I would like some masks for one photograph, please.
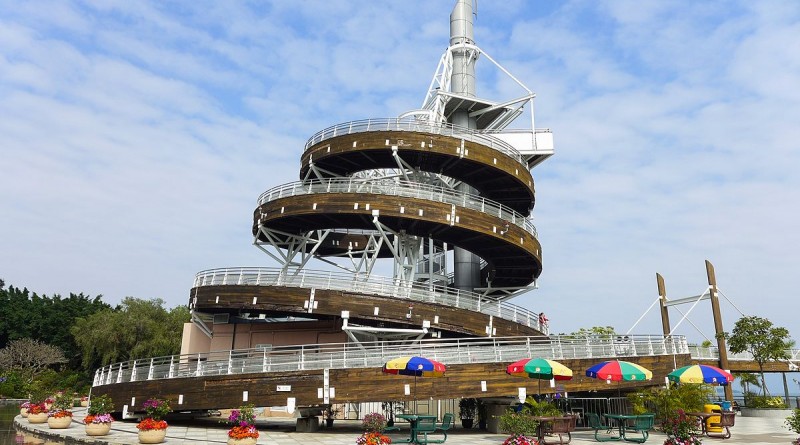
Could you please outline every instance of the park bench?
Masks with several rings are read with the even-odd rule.
[[[618,435],[608,435],[600,437],[598,435],[601,430],[603,430],[607,433],[609,433],[613,430],[610,426],[602,423],[599,417],[596,413],[586,413],[585,417],[588,422],[589,428],[593,429],[595,433],[595,440],[599,442],[618,441],[622,438]]]
[[[420,419],[420,420],[417,426],[417,443],[425,445],[425,444],[434,443],[434,444],[443,443],[447,440],[447,431],[454,425],[454,415],[451,413],[446,413],[443,417],[441,424],[437,426],[435,420],[436,419]]]
[[[722,412],[720,415],[720,419],[719,423],[713,422],[708,425],[711,427],[721,427],[725,429],[724,433],[717,434],[708,432],[705,434],[710,437],[726,439],[731,438],[730,427],[734,426],[735,422],[735,412]]]
[[[571,432],[575,430],[577,421],[577,416],[572,415],[568,415],[563,417],[555,417],[550,421],[548,421],[543,432],[546,435],[558,435],[558,442],[552,441],[547,441],[545,437],[542,437],[542,443],[548,445],[557,443],[561,445],[570,443],[571,439]],[[567,437],[566,442],[563,437],[565,433]]]
[[[643,437],[641,438],[629,438],[626,433],[625,440],[628,441],[642,443],[648,439],[649,435],[649,430],[653,428],[654,422],[654,414],[646,414],[642,415],[639,415],[633,418],[633,425],[626,426],[626,431],[641,433]]]

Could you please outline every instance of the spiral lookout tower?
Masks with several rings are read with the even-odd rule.
[[[541,335],[548,333],[533,313],[506,301],[532,287],[542,271],[541,248],[530,216],[534,205],[534,182],[530,169],[554,153],[551,132],[533,129],[533,93],[509,74],[525,94],[521,97],[500,103],[476,97],[475,66],[481,54],[508,73],[473,42],[473,8],[470,1],[458,1],[450,17],[450,45],[442,57],[421,108],[393,118],[377,118],[339,124],[318,132],[307,141],[301,157],[299,181],[272,188],[259,196],[252,227],[255,245],[279,264],[276,268],[204,271],[197,275],[190,302],[196,326],[213,340],[215,324],[245,322],[252,328],[287,327],[333,326],[338,335],[324,337],[351,343],[473,336]],[[529,104],[530,129],[507,129]],[[245,346],[281,344],[267,340]],[[313,264],[325,264],[327,271],[314,270]],[[319,331],[314,343],[323,341]]]
[[[137,412],[147,398],[157,396],[172,399],[177,410],[203,410],[235,407],[243,403],[299,410],[304,415],[329,404],[413,399],[406,380],[380,373],[383,362],[402,355],[422,355],[447,364],[445,378],[418,380],[418,393],[431,400],[477,397],[515,396],[532,383],[509,379],[502,364],[534,355],[578,360],[597,357],[600,350],[584,344],[562,348],[535,311],[512,304],[509,300],[533,288],[542,271],[542,250],[532,219],[535,197],[532,169],[553,154],[552,132],[534,128],[533,93],[477,45],[473,36],[474,5],[468,0],[458,0],[450,18],[450,44],[442,56],[420,108],[393,118],[373,118],[334,125],[310,137],[300,156],[299,181],[274,187],[260,195],[251,220],[254,244],[278,264],[272,267],[215,269],[197,273],[190,295],[191,322],[184,327],[181,355],[113,364],[97,370],[92,394],[108,394],[122,411]],[[497,101],[477,97],[475,67],[479,59],[486,59],[520,88],[520,97]],[[676,337],[647,343],[652,367],[673,365]],[[576,378],[571,390],[590,389],[597,383]],[[609,348],[600,354],[621,354]]]

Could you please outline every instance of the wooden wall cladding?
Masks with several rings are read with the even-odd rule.
[[[380,131],[344,135],[325,140],[309,148],[302,154],[300,178],[306,178],[312,159],[315,166],[340,176],[348,175],[361,170],[380,168],[396,168],[397,164],[392,147],[396,147],[398,156],[408,164],[423,171],[438,173],[464,181],[479,190],[482,195],[503,203],[528,216],[534,204],[534,184],[532,175],[526,166],[507,155],[484,145],[465,140],[457,138],[435,134],[404,131]]]
[[[242,312],[329,318],[339,318],[342,311],[350,311],[350,321],[373,326],[381,322],[389,322],[407,327],[420,328],[424,321],[429,321],[433,330],[473,336],[486,336],[486,327],[490,325],[496,330],[495,336],[536,336],[541,334],[537,329],[523,324],[495,317],[479,312],[454,307],[450,305],[430,303],[400,298],[395,298],[315,288],[314,300],[319,303],[310,315],[303,305],[310,297],[311,289],[277,286],[223,285],[219,286],[205,286],[192,289],[190,300],[196,299],[194,311],[211,313],[238,313]],[[379,307],[378,316],[373,312]],[[438,315],[438,323],[434,322]]]
[[[116,408],[121,411],[124,405],[129,405],[129,411],[142,411],[142,405],[147,398],[157,397],[171,400],[175,410],[199,410],[232,408],[243,404],[243,392],[247,391],[247,402],[260,406],[286,406],[288,397],[293,397],[297,406],[312,406],[324,403],[318,393],[323,385],[324,370],[298,370],[294,372],[263,373],[185,378],[102,385],[93,388],[92,395],[108,394],[113,400]],[[412,396],[405,395],[405,384],[410,385],[411,392],[419,398],[447,399],[463,397],[490,397],[517,396],[519,387],[525,387],[528,394],[537,393],[539,386],[538,380],[508,376],[504,368],[514,359],[507,362],[449,365],[445,376],[438,378],[417,378],[385,374],[378,368],[330,369],[329,384],[335,389],[334,403],[397,400],[412,400]],[[688,355],[621,358],[643,365],[654,372],[653,380],[645,382],[608,383],[585,377],[584,370],[603,359],[574,359],[561,361],[574,371],[575,379],[558,383],[568,392],[624,390],[663,385],[665,376],[673,370],[673,358],[678,367],[691,363]],[[541,393],[551,393],[555,391],[545,380],[541,386]],[[481,381],[486,382],[486,392],[481,389]],[[184,403],[178,405],[179,396]],[[130,406],[133,397],[136,404]]]
[[[522,228],[490,214],[441,202],[405,197],[351,193],[301,195],[278,199],[259,206],[254,213],[253,235],[257,235],[259,224],[274,229],[298,234],[311,230],[330,228],[373,229],[374,212],[378,212],[379,221],[396,231],[404,230],[409,234],[433,238],[469,250],[487,261],[494,270],[493,287],[526,286],[541,274],[541,247],[536,237]]]

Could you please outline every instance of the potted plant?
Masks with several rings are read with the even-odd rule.
[[[538,423],[531,415],[526,412],[517,412],[512,409],[508,409],[499,419],[499,429],[510,435],[503,443],[503,445],[539,445],[539,441],[535,438],[538,425]]]
[[[145,413],[145,418],[137,424],[139,443],[152,444],[163,442],[166,434],[166,430],[168,426],[167,422],[162,419],[171,411],[168,401],[159,399],[148,399],[144,404]]]
[[[228,430],[228,445],[254,445],[259,437],[259,433],[256,428],[255,421],[254,405],[250,404],[239,407],[231,411],[228,421],[234,425]]]
[[[387,426],[387,420],[381,413],[371,413],[366,415],[362,421],[362,428],[364,429],[364,433],[356,439],[356,445],[382,445],[391,444],[391,439],[382,433]]]
[[[87,396],[84,396],[80,397],[80,406],[83,407],[88,407],[89,405],[89,397]]]
[[[473,398],[462,398],[459,402],[459,415],[463,428],[472,428],[474,421],[478,411],[477,399]]]
[[[70,426],[72,419],[72,413],[70,410],[73,405],[72,397],[60,391],[56,396],[51,405],[51,409],[49,413],[47,421],[49,428],[54,429],[62,429],[67,428]]]
[[[324,411],[324,416],[327,427],[332,427],[336,417],[340,412],[340,410],[335,408],[330,404]]]
[[[20,406],[20,414],[23,418],[27,418],[28,416],[28,410],[30,406],[30,401],[24,401]]]
[[[700,438],[695,435],[697,424],[696,419],[688,417],[681,408],[669,415],[665,416],[662,423],[662,427],[667,436],[664,445],[700,445],[702,442]]]
[[[109,433],[111,424],[113,419],[110,413],[113,411],[114,407],[112,400],[106,394],[93,397],[88,405],[88,414],[84,419],[86,435],[91,436],[102,436]]]
[[[39,424],[47,422],[48,416],[48,411],[44,402],[46,398],[45,393],[40,390],[32,390],[30,394],[27,419],[30,424]]]
[[[795,408],[790,416],[786,418],[785,424],[788,429],[795,433],[800,434],[800,408]],[[792,442],[793,445],[800,445],[800,437]]]
[[[484,401],[478,398],[477,403],[477,408],[478,426],[480,430],[487,430],[488,413],[488,408]]]

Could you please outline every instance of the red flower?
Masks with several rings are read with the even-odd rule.
[[[47,411],[46,407],[45,407],[44,403],[39,403],[41,404],[31,404],[29,408],[28,409],[29,414],[37,414],[46,413]]]
[[[72,417],[72,412],[67,410],[60,410],[58,411],[50,412],[49,417],[56,418]]]
[[[254,425],[249,425],[245,424],[243,425],[238,425],[231,428],[228,432],[228,436],[233,439],[237,439],[252,438],[256,439],[260,436]]]
[[[137,424],[137,429],[145,431],[148,430],[157,430],[166,429],[168,426],[167,422],[162,420],[155,420],[151,418],[146,418]]]

